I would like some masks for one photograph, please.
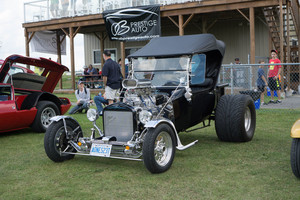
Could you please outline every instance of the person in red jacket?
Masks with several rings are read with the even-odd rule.
[[[277,63],[281,63],[281,62],[277,57],[277,51],[275,50],[271,50],[271,59],[269,60],[270,66],[269,64],[268,77],[268,85],[270,89],[271,93],[271,99],[269,103],[281,103],[280,85],[279,76],[281,72],[281,65],[271,65]],[[276,101],[274,101],[274,91],[276,91],[278,96],[278,100]]]

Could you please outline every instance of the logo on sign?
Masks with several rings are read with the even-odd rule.
[[[130,29],[130,27],[125,25],[127,24],[127,21],[126,20],[123,20],[117,23],[113,23],[111,27],[111,29],[112,35],[117,36],[123,35],[127,33]]]

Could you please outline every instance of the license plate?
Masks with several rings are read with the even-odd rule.
[[[112,146],[113,145],[105,144],[92,144],[91,150],[90,151],[90,155],[98,156],[103,157],[110,157]]]

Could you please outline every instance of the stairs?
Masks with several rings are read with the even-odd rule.
[[[292,0],[290,3],[289,9],[287,9],[287,5],[283,5],[283,40],[284,54],[282,62],[286,62],[288,61],[293,62],[297,62],[299,58],[298,45],[299,40],[298,36],[299,26],[299,4],[296,0]],[[280,19],[279,21],[280,12],[279,5],[274,7],[267,7],[263,8],[263,12],[270,31],[270,34],[274,48],[281,54],[280,49]],[[290,46],[290,55],[288,55],[288,43]],[[290,34],[288,39],[288,25],[289,23]]]

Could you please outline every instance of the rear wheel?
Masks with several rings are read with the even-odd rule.
[[[174,158],[175,152],[175,137],[173,129],[168,125],[166,124],[160,124],[155,128],[149,129],[149,130],[146,135],[145,138],[143,145],[143,155],[144,163],[147,169],[152,173],[160,173],[168,170],[171,166]]]
[[[47,155],[52,161],[56,162],[60,162],[71,159],[75,156],[72,154],[65,154],[62,152],[76,152],[76,150],[71,146],[69,142],[72,141],[76,143],[77,143],[79,137],[82,137],[82,132],[80,126],[75,122],[71,120],[66,119],[66,130],[64,126],[63,120],[56,122],[51,123],[45,134],[44,141],[44,145],[45,151]],[[68,135],[66,132],[67,129]]]
[[[34,131],[37,132],[45,132],[46,130],[49,126],[51,122],[50,119],[55,116],[59,114],[59,110],[57,106],[57,105],[50,101],[39,101],[37,104],[36,109],[37,107],[37,113],[35,118],[34,121],[31,126]]]
[[[293,138],[291,148],[290,159],[292,171],[294,175],[298,178],[300,178],[300,139],[298,138]]]
[[[251,97],[247,95],[223,95],[220,100],[217,106],[216,111],[215,126],[218,138],[223,141],[234,142],[244,142],[251,141],[254,135],[256,123],[256,115],[254,103]]]

